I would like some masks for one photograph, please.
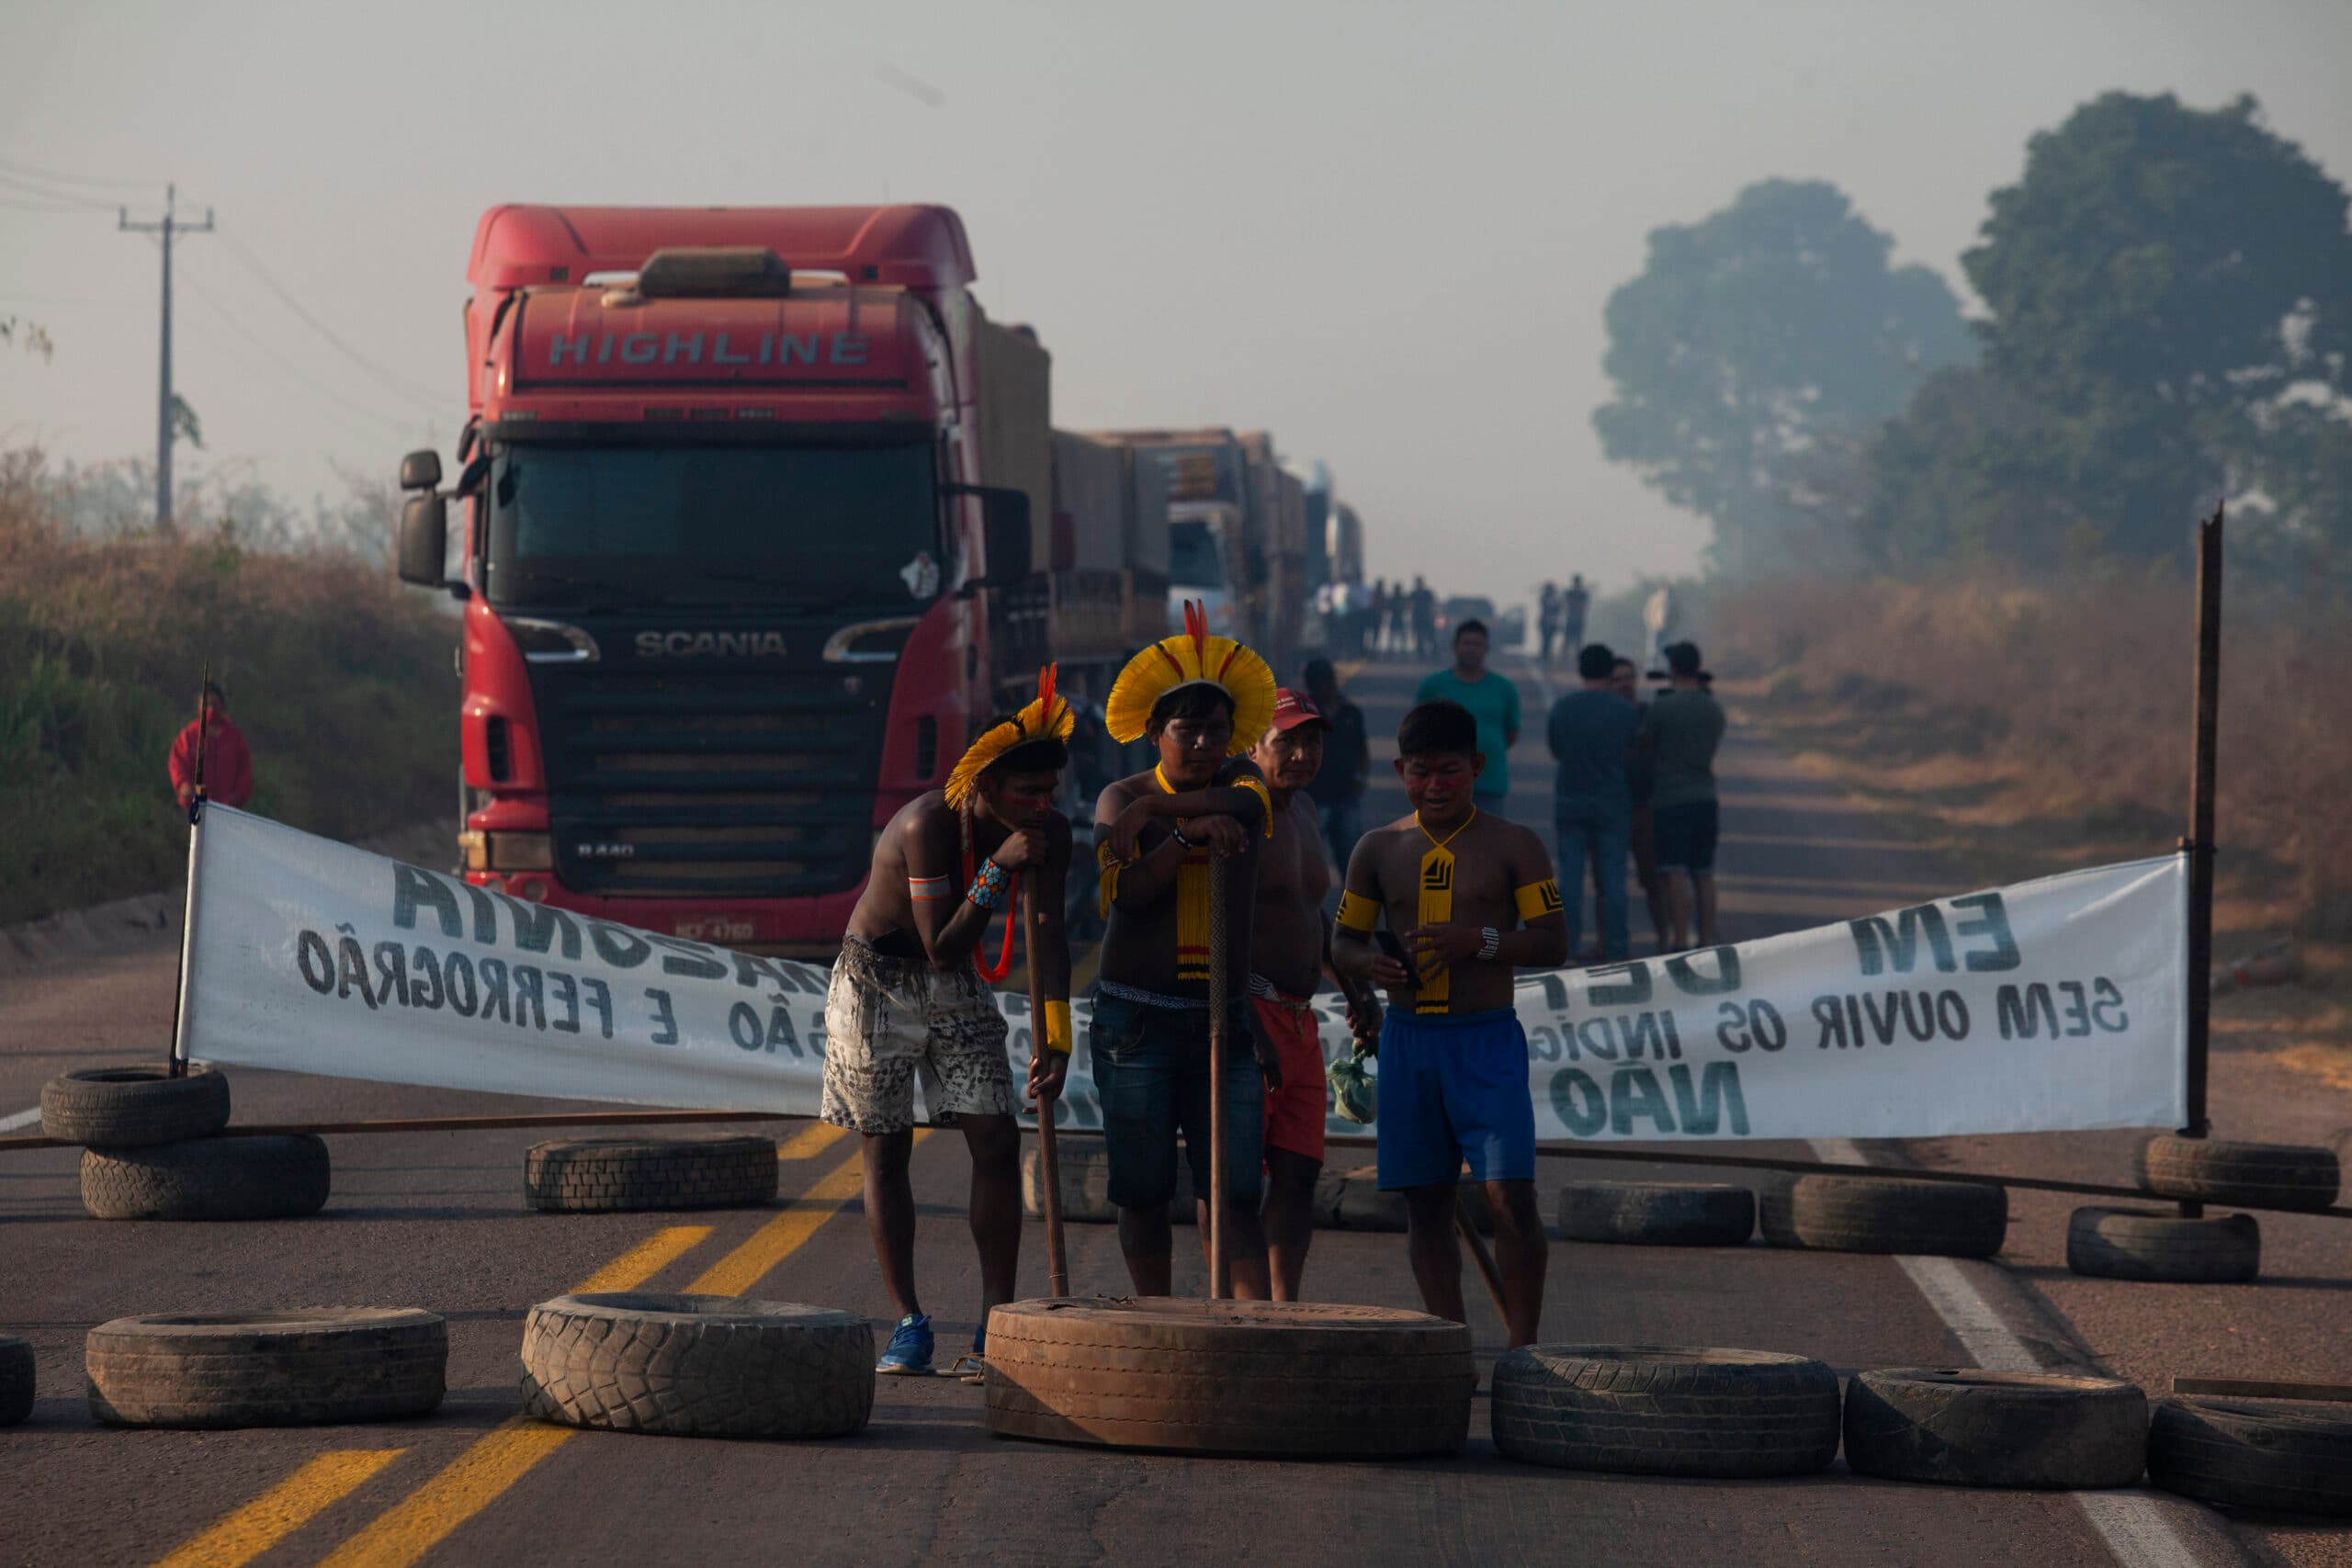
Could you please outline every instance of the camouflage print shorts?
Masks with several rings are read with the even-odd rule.
[[[1012,1115],[1019,1110],[1007,1052],[1008,1025],[990,991],[969,963],[951,971],[936,970],[926,960],[884,957],[856,937],[849,937],[832,971],[826,1009],[826,1045],[821,1119],[871,1136],[907,1131],[914,1125],[913,1090],[919,1076],[931,1123],[949,1127],[958,1113]]]

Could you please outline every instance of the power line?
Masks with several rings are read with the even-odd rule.
[[[245,341],[277,363],[282,369],[308,387],[354,412],[392,427],[406,428],[420,422],[413,415],[394,415],[355,400],[330,383],[312,375],[291,357],[255,333],[226,304],[190,275],[182,281],[218,315],[222,322],[239,333]],[[248,368],[273,379],[276,374],[243,359]]]
[[[437,413],[444,411],[446,400],[413,388],[378,365],[366,355],[349,344],[300,301],[263,266],[259,260],[232,231],[222,235],[233,254],[278,299],[334,346],[383,385],[408,399],[424,404]]]
[[[62,184],[123,189],[152,189],[156,181],[150,179],[130,179],[77,175],[28,165],[0,159],[0,171]]]
[[[104,211],[115,209],[117,204],[72,192],[54,189],[5,174],[0,174],[0,186],[62,206]]]
[[[0,209],[27,212],[52,214],[79,214],[93,210],[106,210],[112,209],[102,205],[96,207],[85,203],[32,202],[19,201],[0,197]]]

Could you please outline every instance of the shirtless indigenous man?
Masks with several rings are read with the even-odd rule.
[[[1547,1248],[1533,1188],[1534,1131],[1526,1040],[1513,1007],[1515,966],[1555,967],[1566,961],[1566,921],[1549,858],[1537,834],[1476,805],[1473,788],[1487,760],[1478,750],[1476,719],[1458,704],[1436,699],[1413,708],[1399,726],[1396,768],[1414,812],[1364,835],[1351,858],[1333,952],[1341,971],[1385,986],[1391,998],[1381,1038],[1376,1122],[1379,1188],[1406,1193],[1410,1262],[1428,1311],[1465,1322],[1454,1215],[1459,1172],[1465,1159],[1493,1213],[1510,1342],[1515,1348],[1538,1338]],[[1376,947],[1374,931],[1385,914],[1413,968]]]
[[[973,1163],[968,1217],[980,1261],[981,1293],[972,1359],[983,1358],[989,1310],[1014,1297],[1022,1218],[1018,1184],[1020,1140],[1004,1020],[991,989],[1009,972],[1023,891],[1043,921],[1035,953],[1046,1010],[1042,1042],[1028,1066],[1027,1098],[1060,1093],[1072,1047],[1063,890],[1072,842],[1069,822],[1053,805],[1074,720],[1068,703],[1054,694],[1052,669],[1041,674],[1039,700],[984,729],[940,790],[924,793],[899,811],[882,832],[829,987],[821,1119],[864,1135],[865,1206],[885,1286],[900,1315],[877,1372],[921,1376],[931,1373],[934,1335],[916,1294],[913,1261],[915,1218],[909,1170],[918,1075],[933,1124],[961,1128]],[[982,942],[1001,913],[1003,937]]]

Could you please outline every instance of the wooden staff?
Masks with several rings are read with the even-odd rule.
[[[1038,1100],[1039,1168],[1042,1213],[1045,1224],[1049,1296],[1061,1297],[1069,1295],[1069,1281],[1059,1190],[1056,1112],[1058,1096],[1054,1091],[1040,1091]],[[1047,1049],[1040,953],[1044,919],[1042,878],[1031,877],[1027,902],[1028,917],[1024,933],[1024,951],[1032,1025],[1033,1057]]]
[[[1228,1046],[1227,1000],[1230,994],[1227,919],[1227,880],[1223,858],[1213,857],[1210,863],[1209,959],[1210,1064],[1210,1179],[1209,1205],[1210,1299],[1228,1299],[1231,1293],[1226,1213],[1227,1130],[1225,1100],[1227,1074],[1226,1055]]]

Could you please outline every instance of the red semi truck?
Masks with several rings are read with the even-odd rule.
[[[463,872],[474,884],[642,927],[769,953],[831,956],[865,879],[875,834],[905,801],[942,782],[976,727],[1033,686],[1058,595],[1040,542],[1054,527],[1046,355],[1029,334],[988,321],[969,289],[976,274],[963,223],[947,208],[629,209],[504,205],[483,214],[473,244],[465,321],[470,412],[447,492],[435,452],[404,461],[400,574],[462,600]],[[447,510],[461,508],[462,566],[447,575]]]

